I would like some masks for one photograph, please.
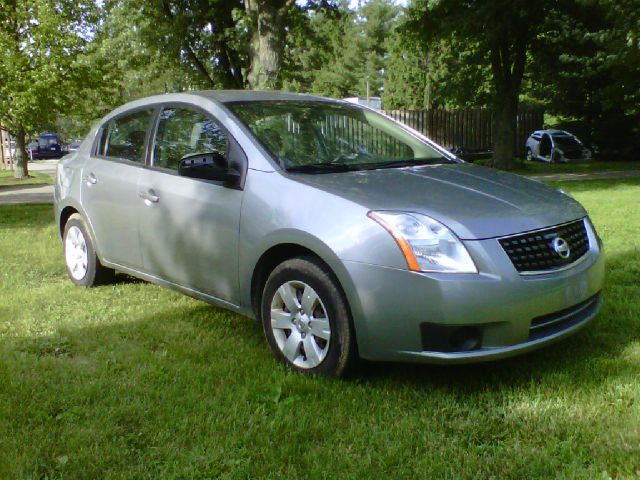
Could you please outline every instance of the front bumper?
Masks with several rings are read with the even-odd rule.
[[[570,268],[553,273],[525,276],[518,273],[496,239],[464,242],[479,269],[479,274],[428,274],[347,261],[343,262],[351,278],[351,286],[345,289],[351,306],[360,355],[369,360],[435,363],[468,363],[499,359],[530,351],[568,336],[585,326],[598,312],[601,302],[598,295],[602,287],[604,275],[604,257],[600,243],[594,238],[585,258]],[[451,349],[433,350],[424,349],[424,324],[467,327],[481,331],[480,343],[471,350],[457,351]],[[555,328],[533,334],[532,323],[534,319],[559,317],[572,308],[588,303],[591,298],[590,306],[573,315],[571,322],[558,322]]]

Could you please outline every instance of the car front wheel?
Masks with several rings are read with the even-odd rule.
[[[311,257],[302,257],[285,261],[275,268],[266,282],[262,297],[261,308],[263,327],[269,344],[276,358],[298,371],[339,377],[351,370],[357,360],[357,351],[347,303],[331,271],[320,262]]]
[[[63,237],[63,243],[65,262],[68,274],[72,282],[79,286],[90,287],[101,284],[107,283],[113,279],[114,273],[112,269],[103,266],[100,262],[96,254],[92,241],[85,223],[82,217],[78,214],[72,214],[65,225]]]
[[[526,160],[529,161],[533,161],[533,156],[531,148],[527,148],[526,153]]]

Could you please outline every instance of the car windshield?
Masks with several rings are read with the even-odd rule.
[[[259,141],[280,164],[285,170],[297,172],[319,173],[368,169],[405,167],[415,165],[455,163],[440,152],[385,117],[372,111],[355,105],[317,101],[253,101],[249,102],[234,102],[226,104],[251,131]]]
[[[576,137],[572,136],[564,135],[554,135],[553,137],[554,143],[555,143],[561,146],[579,146],[580,144]]]

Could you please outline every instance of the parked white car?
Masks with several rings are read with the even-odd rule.
[[[537,160],[552,163],[563,163],[585,161],[591,160],[592,154],[590,150],[575,136],[567,131],[557,129],[535,130],[528,138],[525,144],[526,160]]]

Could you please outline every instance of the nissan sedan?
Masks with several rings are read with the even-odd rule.
[[[339,376],[350,370],[357,360],[457,363],[492,360],[530,351],[575,333],[597,314],[605,266],[601,242],[584,208],[569,195],[536,181],[463,162],[417,132],[363,106],[307,95],[259,92],[209,91],[156,96],[126,104],[101,119],[76,151],[59,162],[55,187],[55,212],[69,277],[77,285],[89,287],[112,280],[115,270],[131,274],[260,321],[274,357],[298,371]]]

